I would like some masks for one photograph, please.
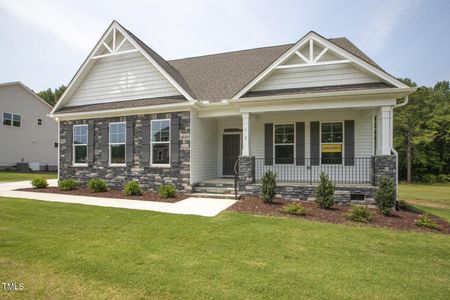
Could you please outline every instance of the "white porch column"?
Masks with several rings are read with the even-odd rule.
[[[392,122],[391,121],[391,108],[388,106],[384,106],[380,108],[377,114],[378,126],[377,126],[379,130],[377,136],[378,143],[377,148],[377,155],[390,155],[392,146],[392,133],[393,129],[391,127]]]
[[[243,139],[242,156],[250,156],[250,117],[249,113],[242,113],[243,125]]]

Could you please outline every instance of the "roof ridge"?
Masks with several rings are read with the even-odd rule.
[[[223,52],[207,54],[205,55],[201,55],[186,57],[168,60],[166,61],[169,62],[175,62],[175,61],[191,59],[207,57],[212,56],[227,54],[239,52],[249,51],[262,49],[267,48],[273,48],[277,47],[290,46],[294,44],[292,43],[287,43],[289,44],[284,44],[269,46],[265,46],[252,48],[237,50]]]

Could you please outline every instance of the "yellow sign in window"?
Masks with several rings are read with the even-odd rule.
[[[322,144],[322,152],[342,152],[342,144]]]

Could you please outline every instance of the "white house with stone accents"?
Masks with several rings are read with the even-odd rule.
[[[396,178],[396,153],[392,146],[392,121],[395,107],[406,104],[408,95],[415,91],[385,71],[345,38],[326,38],[314,32],[309,32],[296,43],[167,61],[118,23],[113,21],[76,74],[51,114],[59,122],[60,150],[59,178],[65,178],[73,176],[83,183],[94,177],[105,178],[111,186],[121,188],[126,181],[135,179],[146,189],[157,190],[160,185],[169,182],[175,184],[179,191],[202,194],[219,193],[232,193],[236,176],[239,194],[258,193],[260,179],[266,170],[273,170],[277,175],[280,194],[285,197],[307,199],[316,185],[321,172],[325,172],[337,184],[342,200],[370,200],[379,178],[384,175]]]

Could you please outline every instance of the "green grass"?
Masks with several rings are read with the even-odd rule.
[[[418,208],[441,217],[450,222],[450,184],[403,184],[405,183],[399,185],[399,198],[408,202]]]
[[[15,298],[20,292],[22,298],[81,298],[85,299],[184,298],[190,299],[205,298],[267,299],[280,298],[377,298],[446,299],[450,293],[450,235],[397,231],[358,226],[329,224],[303,220],[248,215],[226,212],[212,218],[45,202],[6,198],[0,198],[0,276],[2,281],[24,282],[26,290],[19,292],[0,292],[0,298]]]
[[[8,172],[2,172],[4,171],[0,172],[0,182],[7,182],[20,181],[31,180],[35,178],[42,177],[46,179],[56,179],[58,174],[54,173],[28,173]]]

